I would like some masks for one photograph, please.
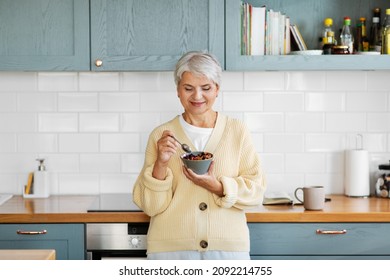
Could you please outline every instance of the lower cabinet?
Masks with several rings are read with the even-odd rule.
[[[298,259],[302,260],[307,259],[319,259],[323,260],[330,259],[390,259],[390,240],[389,236],[390,228],[390,223],[249,223],[251,246],[250,251],[251,259],[267,259],[271,260]]]
[[[56,252],[56,260],[81,260],[86,259],[85,242],[85,224],[0,224],[0,249],[54,249]]]

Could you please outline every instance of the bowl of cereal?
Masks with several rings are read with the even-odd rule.
[[[209,153],[210,152],[194,151],[196,152],[186,153],[180,156],[185,166],[195,172],[196,174],[201,175],[207,173],[208,170],[211,163],[213,159],[213,154]]]

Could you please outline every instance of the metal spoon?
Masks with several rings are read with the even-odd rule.
[[[176,139],[175,137],[170,135],[170,137],[172,137],[176,142],[180,144],[183,150],[188,153],[192,153],[192,152],[188,145],[187,144],[183,144]]]

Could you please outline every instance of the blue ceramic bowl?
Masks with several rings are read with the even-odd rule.
[[[211,153],[198,151],[195,151],[191,153],[186,153],[181,155],[181,158],[185,166],[195,172],[196,174],[201,175],[207,173],[208,170],[211,163],[213,159],[213,155]],[[190,159],[191,156],[198,157],[203,155],[206,154],[211,155],[211,157],[206,159]]]

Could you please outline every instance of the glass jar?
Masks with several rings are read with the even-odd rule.
[[[386,198],[390,197],[390,163],[388,164],[382,164],[378,166],[378,171],[376,175],[375,192],[377,197],[386,197]]]

